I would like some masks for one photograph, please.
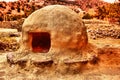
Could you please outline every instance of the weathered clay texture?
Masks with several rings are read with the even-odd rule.
[[[87,60],[91,58],[91,55],[87,54],[88,53],[94,53],[94,49],[93,45],[92,47],[89,46],[88,41],[86,29],[82,20],[77,13],[76,13],[67,7],[60,5],[51,5],[38,10],[32,13],[24,22],[22,28],[22,35],[21,46],[17,53],[13,56],[15,56],[13,60],[16,61],[23,59],[28,60],[36,61],[41,62],[50,61],[48,60],[53,60],[55,64],[56,63],[63,62],[67,63],[83,61],[86,59]],[[33,39],[30,37],[30,33],[40,33],[38,32],[46,33],[50,34],[50,46],[49,50],[45,53],[40,52],[36,52],[32,51],[32,47],[31,47]]]

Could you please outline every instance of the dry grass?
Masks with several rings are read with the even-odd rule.
[[[100,48],[105,47],[103,46],[116,47],[120,48],[120,44],[119,46],[120,42],[120,39],[116,39],[108,38],[102,39],[104,38],[100,38],[95,40],[93,39],[89,39],[89,42],[95,45]]]

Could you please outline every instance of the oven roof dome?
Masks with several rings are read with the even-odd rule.
[[[51,40],[51,48],[52,46],[51,50],[53,47],[66,48],[77,48],[81,49],[81,47],[85,47],[88,41],[87,36],[86,27],[85,27],[83,22],[82,21],[82,20],[78,14],[69,8],[65,6],[61,5],[49,5],[51,6],[47,6],[38,10],[34,12],[27,18],[26,19],[23,24],[22,29],[22,39],[23,45],[28,46],[24,43],[29,43],[27,42],[29,39],[29,35],[28,37],[29,32],[35,32],[33,31],[42,32],[48,32],[50,34]]]
[[[76,31],[80,30],[79,31],[82,29],[80,28],[83,27],[83,24],[81,19],[79,15],[75,12],[69,8],[65,6],[61,5],[49,5],[51,6],[47,6],[38,10],[37,10],[34,12],[29,16],[28,17],[24,22],[22,28],[24,28],[22,29],[27,28],[29,32],[29,28],[31,31],[34,25],[34,30],[35,29],[38,28],[47,28],[49,30],[58,30],[58,31],[62,29],[63,29],[67,32]],[[36,28],[35,28],[34,24],[35,26],[36,24]],[[25,30],[26,32],[26,29]]]

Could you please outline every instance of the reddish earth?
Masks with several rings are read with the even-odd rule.
[[[65,71],[65,66],[61,65],[59,65],[60,68],[58,69],[62,72],[56,71],[55,71],[57,67],[54,65],[49,65],[45,67],[42,64],[42,68],[40,68],[41,66],[40,65],[34,66],[35,65],[28,66],[30,65],[26,64],[26,68],[24,62],[22,62],[18,63],[23,65],[21,66],[15,65],[9,66],[9,65],[6,61],[6,54],[10,52],[3,53],[5,52],[1,52],[0,55],[0,80],[119,80],[120,78],[120,39],[115,39],[114,37],[110,37],[108,36],[103,38],[99,38],[97,36],[94,40],[89,33],[90,32],[88,32],[89,42],[90,43],[98,48],[97,58],[95,60],[87,62],[82,63],[78,68],[78,63],[75,64],[70,66],[68,70]],[[90,28],[91,24],[86,24],[89,25],[88,31],[91,30],[94,30],[96,24],[92,23],[93,24],[95,24],[91,27]],[[67,71],[70,69],[73,69],[73,67],[77,67],[78,69],[74,71]],[[110,27],[107,29],[111,28],[113,27]],[[46,71],[43,70],[45,69]],[[99,25],[98,27],[100,27]],[[101,29],[103,29],[102,27]],[[105,26],[105,23],[104,24]]]

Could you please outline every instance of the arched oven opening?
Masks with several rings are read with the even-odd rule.
[[[47,32],[30,32],[29,35],[29,45],[33,52],[46,53],[49,51],[51,44],[50,34]]]

